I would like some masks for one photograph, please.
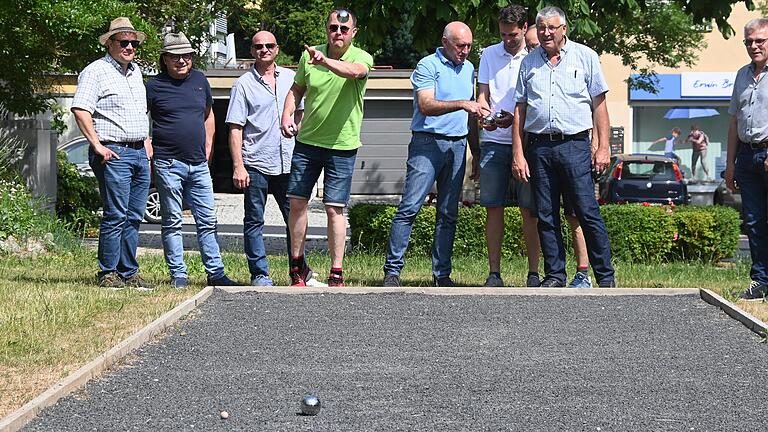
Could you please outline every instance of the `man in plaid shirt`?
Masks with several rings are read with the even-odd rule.
[[[100,225],[98,255],[99,271],[97,276],[100,287],[117,290],[127,287],[148,292],[154,288],[140,276],[136,254],[139,226],[145,210],[150,181],[149,164],[151,149],[145,141],[148,135],[148,121],[145,89],[140,69],[133,61],[138,47],[146,38],[145,33],[135,30],[128,18],[120,17],[112,21],[109,30],[99,37],[99,42],[107,47],[107,54],[89,65],[79,74],[77,90],[71,108],[80,130],[90,143],[89,162],[97,178],[103,203],[103,217]]]

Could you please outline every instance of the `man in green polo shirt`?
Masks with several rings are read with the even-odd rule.
[[[346,218],[343,211],[348,202],[357,149],[361,145],[360,134],[363,112],[363,101],[368,75],[373,63],[371,55],[351,44],[357,31],[355,14],[340,7],[329,14],[326,28],[329,41],[325,44],[311,47],[305,46],[292,87],[286,98],[281,123],[282,132],[287,138],[296,135],[296,139],[287,194],[290,199],[289,227],[291,238],[290,278],[292,286],[304,286],[310,270],[303,259],[307,222],[307,206],[313,188],[322,170],[324,173],[324,203],[328,220],[328,236],[331,267],[328,282],[329,286],[344,286],[342,268],[346,236]],[[299,127],[294,121],[293,113],[302,97],[304,97],[304,117]]]

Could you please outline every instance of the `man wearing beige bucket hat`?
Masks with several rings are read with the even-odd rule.
[[[186,36],[182,32],[165,34],[160,59],[161,73],[147,82],[147,104],[152,120],[153,173],[159,195],[162,221],[161,235],[172,288],[184,288],[188,286],[188,270],[183,258],[182,215],[182,200],[189,205],[195,220],[199,247],[208,285],[221,286],[232,286],[237,284],[227,278],[216,237],[217,222],[215,213],[212,181],[208,165],[215,131],[215,123],[211,88],[204,74],[192,68],[194,49]]]
[[[99,36],[99,42],[107,47],[107,54],[87,66],[79,75],[77,88],[71,108],[79,128],[89,142],[89,163],[98,181],[103,207],[103,214],[99,234],[98,258],[99,270],[97,276],[100,287],[117,290],[127,287],[143,291],[153,290],[153,286],[140,276],[136,254],[139,226],[145,211],[150,180],[147,143],[148,125],[145,89],[140,68],[134,61],[138,47],[146,38],[145,34],[135,29],[128,18],[120,17],[112,21],[107,32]]]

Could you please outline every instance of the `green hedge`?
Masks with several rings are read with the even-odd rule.
[[[731,256],[736,249],[739,235],[739,215],[734,209],[717,206],[683,206],[672,208],[665,206],[629,205],[601,205],[601,212],[605,221],[614,259],[647,263],[677,260],[714,261]],[[375,204],[361,204],[350,208],[349,217],[352,233],[352,247],[358,250],[381,252],[385,250],[393,217],[396,210],[394,206]],[[486,256],[484,223],[486,215],[485,209],[480,207],[460,208],[453,254],[460,256]],[[435,208],[425,205],[416,217],[407,254],[430,255],[434,232]],[[518,208],[506,208],[505,213],[505,235],[501,253],[507,257],[525,255],[525,248],[522,232],[522,219]],[[563,235],[566,243],[570,244],[570,234],[568,225],[562,217]]]

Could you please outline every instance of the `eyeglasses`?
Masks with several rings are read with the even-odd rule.
[[[275,43],[267,43],[265,44],[252,44],[252,48],[257,49],[255,50],[260,50],[266,47],[267,50],[272,50],[278,45]]]
[[[553,25],[547,26],[541,26],[537,25],[536,28],[538,32],[544,32],[548,31],[550,32],[554,32],[565,26],[565,24],[560,24],[562,25],[554,26]]]
[[[457,49],[462,50],[467,49],[467,50],[471,49],[472,44],[470,43],[467,43],[463,44],[454,44],[454,45]]]
[[[183,54],[168,54],[168,56],[173,62],[177,62],[180,60],[188,61],[192,59],[192,54],[190,53],[187,53]]]
[[[140,45],[140,41],[136,40],[116,40],[115,38],[115,41],[119,42],[120,47],[125,48],[127,48],[129,44],[130,45],[135,49],[136,48]]]
[[[334,24],[328,25],[328,29],[331,33],[335,33],[340,30],[342,34],[347,34],[350,30],[351,28],[347,26]]]
[[[746,47],[751,47],[753,43],[758,47],[759,47],[763,46],[768,39],[744,39],[743,42]]]

